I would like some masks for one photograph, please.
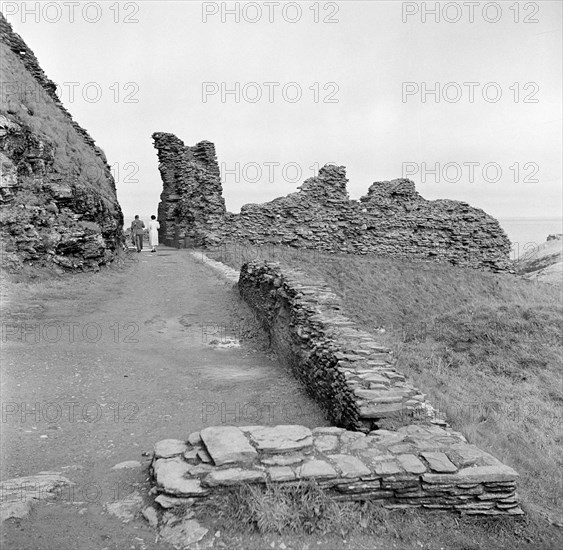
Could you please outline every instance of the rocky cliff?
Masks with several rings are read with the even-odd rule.
[[[76,123],[57,97],[55,84],[47,78],[33,53],[0,13],[1,100],[0,105],[0,162],[2,166],[2,177],[0,185],[0,228],[3,246],[2,262],[4,267],[12,270],[31,265],[38,267],[55,266],[68,270],[95,269],[113,259],[122,242],[123,216],[116,197],[115,183],[103,152],[85,130]]]
[[[416,190],[413,181],[402,179],[374,183],[359,201],[349,200],[345,167],[325,165],[317,176],[306,180],[297,192],[261,205],[249,204],[242,207],[240,214],[226,213],[214,147],[210,142],[202,142],[192,148],[186,146],[173,134],[154,134],[164,187],[159,208],[160,222],[167,227],[165,238],[169,244],[185,237],[188,245],[217,245],[229,242],[246,242],[255,245],[275,244],[320,250],[336,253],[377,254],[443,261],[456,265],[496,270],[509,268],[510,242],[497,221],[483,211],[463,202],[447,200],[426,201]],[[203,151],[198,159],[194,153]]]

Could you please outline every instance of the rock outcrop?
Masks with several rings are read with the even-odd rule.
[[[527,250],[523,256],[516,262],[515,267],[517,273],[523,276],[527,279],[552,284],[563,285],[563,234],[553,234],[548,236],[546,242],[539,245],[535,245]]]
[[[186,246],[213,246],[230,242],[243,242],[255,245],[275,244],[326,251],[334,253],[377,254],[448,262],[455,265],[504,271],[509,267],[510,242],[497,221],[483,211],[463,202],[448,200],[427,201],[416,190],[412,180],[404,179],[374,183],[359,201],[349,200],[345,167],[328,165],[320,169],[318,176],[306,180],[297,192],[261,205],[249,204],[242,207],[240,215],[225,212],[214,148],[210,142],[202,142],[192,148],[184,146],[180,140],[171,134],[154,134],[164,186],[159,212],[161,225],[177,230],[166,229],[165,239],[170,244],[186,238]],[[201,149],[209,153],[199,160],[192,151]]]
[[[115,183],[103,152],[85,130],[76,123],[56,95],[56,86],[43,72],[34,54],[0,13],[1,94],[0,113],[0,162],[2,166],[2,177],[0,185],[0,201],[1,209],[0,230],[3,243],[3,266],[8,269],[17,269],[30,264],[37,267],[54,266],[70,270],[98,269],[100,265],[111,261],[121,246],[123,218],[116,196]]]

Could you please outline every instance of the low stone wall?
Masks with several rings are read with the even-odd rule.
[[[178,506],[188,506],[187,519],[203,503],[242,483],[254,484],[316,482],[332,499],[349,501],[378,500],[386,508],[413,508],[442,509],[469,515],[516,516],[523,514],[516,491],[517,473],[491,455],[468,443],[464,436],[448,427],[441,415],[426,402],[423,394],[407,382],[404,376],[395,369],[391,351],[377,343],[370,333],[356,329],[352,321],[342,315],[339,298],[322,282],[313,280],[299,271],[281,270],[279,264],[251,262],[242,267],[238,284],[242,296],[254,309],[270,336],[272,345],[338,426],[311,429],[298,425],[234,427],[230,426],[208,427],[189,435],[186,440],[167,439],[156,443],[151,468],[155,503],[159,505],[155,524],[164,529],[175,516],[171,510]]]
[[[284,269],[283,274],[278,263],[249,262],[242,267],[239,282],[239,289],[242,296],[253,308],[270,337],[272,347],[291,367],[295,375],[326,412],[331,422],[344,428],[366,432],[389,424],[398,425],[411,423],[418,418],[428,420],[431,414],[433,422],[446,424],[425,401],[425,395],[407,381],[404,375],[394,368],[395,361],[391,350],[378,343],[370,333],[358,329],[351,320],[342,315],[340,300],[324,282],[311,280],[309,276],[294,270]]]
[[[284,426],[209,427],[189,435],[186,441],[167,439],[156,444],[151,469],[155,485],[156,503],[166,510],[181,505],[195,507],[240,483],[260,484],[284,482],[315,481],[334,499],[351,501],[364,500],[379,500],[387,508],[413,508],[444,509],[472,515],[521,515],[516,489],[517,473],[490,455],[467,443],[461,434],[434,426],[405,426],[396,431],[380,430],[366,434],[335,427],[310,429],[297,425]]]

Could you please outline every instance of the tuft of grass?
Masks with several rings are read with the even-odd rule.
[[[545,527],[530,517],[520,519],[459,517],[448,512],[411,510],[391,511],[374,502],[348,502],[336,501],[315,483],[302,481],[292,484],[241,485],[232,488],[204,503],[197,514],[205,523],[225,532],[230,540],[237,540],[242,548],[264,548],[264,541],[280,535],[290,547],[307,547],[311,540],[327,549],[352,548],[356,549],[419,548],[446,548],[450,550],[488,550],[557,548],[562,539],[559,533],[546,531]]]

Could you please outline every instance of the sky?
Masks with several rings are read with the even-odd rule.
[[[213,2],[160,0],[131,2],[0,2],[0,9],[33,51],[49,78],[58,84],[58,93],[65,106],[105,152],[115,177],[119,201],[127,221],[137,213],[146,218],[156,212],[162,185],[151,134],[156,131],[172,132],[190,146],[204,139],[215,143],[228,211],[238,212],[243,204],[264,202],[293,192],[327,162],[346,166],[350,198],[361,198],[373,182],[409,176],[426,199],[446,198],[465,201],[499,218],[559,218],[562,212],[562,2],[410,2],[394,1],[286,2]]]

